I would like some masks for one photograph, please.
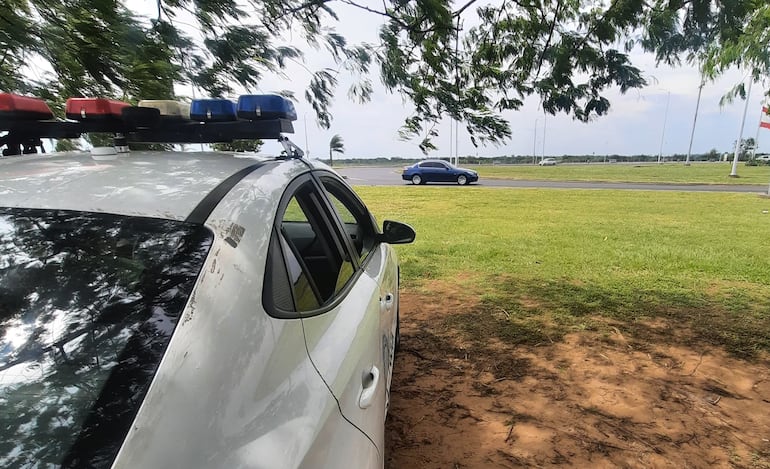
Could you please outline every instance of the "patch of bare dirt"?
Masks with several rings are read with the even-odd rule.
[[[600,468],[633,467],[705,468],[709,467],[770,468],[770,361],[765,356],[753,363],[735,359],[714,348],[693,349],[665,343],[647,343],[642,347],[616,330],[609,338],[592,332],[569,334],[561,341],[533,346],[510,346],[493,339],[484,343],[463,341],[461,334],[441,324],[444,316],[474,310],[463,293],[449,290],[439,294],[401,293],[401,349],[396,359],[386,437],[386,468],[500,468],[561,466]],[[650,327],[668,329],[675,335],[676,325],[655,322]]]

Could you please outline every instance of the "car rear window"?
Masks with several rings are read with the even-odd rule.
[[[109,467],[118,451],[156,371],[210,247],[213,235],[203,226],[176,221],[68,211],[0,208],[0,410],[0,468],[53,467]]]

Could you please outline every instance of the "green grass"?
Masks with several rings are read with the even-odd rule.
[[[653,163],[629,164],[597,164],[577,165],[565,164],[547,167],[524,165],[500,166],[471,166],[479,172],[481,178],[490,178],[524,180],[593,181],[612,182],[637,182],[691,184],[747,184],[768,185],[770,181],[770,165],[750,166],[740,162],[737,171],[739,178],[730,178],[731,163],[720,163],[694,163],[688,167],[680,163],[657,164]]]
[[[554,340],[570,331],[595,330],[605,333],[615,326],[641,341],[664,338],[668,332],[650,326],[659,319],[677,327],[677,340],[721,345],[737,355],[746,356],[770,349],[770,218],[770,200],[747,194],[567,190],[436,187],[415,188],[408,186],[391,188],[360,187],[356,189],[380,220],[386,217],[410,223],[418,232],[415,244],[399,247],[403,285],[415,289],[429,289],[431,280],[454,283],[472,296],[468,301],[480,305],[471,314],[457,320],[471,337],[495,335],[514,344]]]

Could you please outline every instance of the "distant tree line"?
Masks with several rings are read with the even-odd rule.
[[[561,163],[658,163],[658,155],[641,154],[637,155],[626,155],[610,154],[604,155],[592,154],[590,155],[546,155],[556,159]],[[531,155],[501,155],[488,157],[476,156],[460,156],[459,161],[460,165],[485,165],[504,164],[508,165],[525,164],[533,164],[540,161],[543,157],[539,156],[535,157]],[[335,165],[358,165],[377,166],[410,165],[425,158],[379,157],[375,158],[349,158],[341,159],[337,157],[334,161]],[[713,148],[710,152],[690,154],[690,160],[694,162],[716,162],[724,159],[724,154]],[[685,162],[686,154],[662,155],[661,162]],[[742,151],[739,154],[739,161],[754,162],[752,152]],[[727,160],[732,161],[733,155],[731,151],[727,156]],[[323,160],[328,164],[330,160]],[[437,158],[447,160],[448,158]]]

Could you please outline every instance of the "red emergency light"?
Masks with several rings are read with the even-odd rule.
[[[44,120],[53,119],[54,116],[48,105],[42,99],[28,97],[7,93],[0,93],[0,119],[27,120]]]
[[[66,101],[65,110],[66,118],[80,121],[87,120],[117,120],[121,119],[123,109],[132,105],[125,102],[101,98],[71,98]]]

